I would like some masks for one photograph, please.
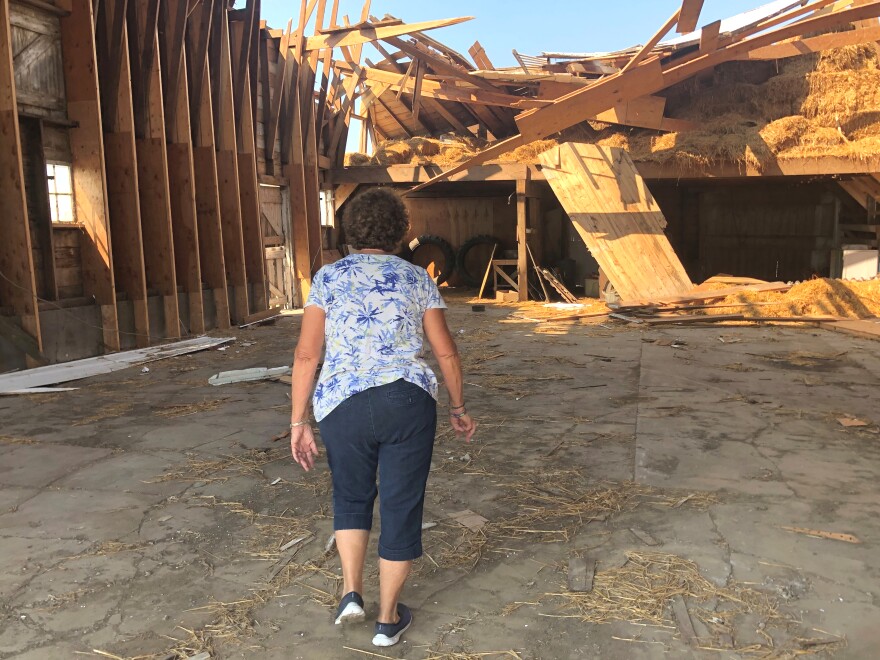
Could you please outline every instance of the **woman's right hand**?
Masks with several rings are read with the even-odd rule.
[[[451,415],[450,418],[451,425],[456,432],[457,437],[464,435],[466,442],[470,443],[477,427],[477,423],[470,415],[466,414],[464,416],[458,417]]]

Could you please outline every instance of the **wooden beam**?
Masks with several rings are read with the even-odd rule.
[[[642,62],[650,53],[660,41],[675,26],[679,19],[681,8],[678,9],[648,41],[628,62],[621,71],[623,73],[632,69]]]
[[[288,52],[292,35],[292,19],[290,19],[286,30],[279,43],[279,54],[276,64],[276,71],[271,93],[265,90],[263,96],[265,157],[267,168],[271,168],[274,174],[274,149],[278,131],[282,105],[285,93],[285,86],[289,76],[290,59],[282,55]],[[268,71],[268,58],[265,62],[266,75],[264,79],[269,80]]]
[[[305,176],[303,157],[304,149],[302,131],[302,104],[299,99],[300,89],[299,79],[305,26],[314,6],[313,1],[307,9],[306,0],[301,0],[299,19],[292,46],[289,50],[280,52],[280,56],[288,61],[285,66],[288,76],[286,99],[286,131],[282,131],[282,152],[288,155],[283,172],[289,183],[289,193],[295,292],[300,304],[304,304],[309,294],[311,278],[308,233],[309,229],[306,209]]]
[[[458,17],[460,18],[445,19],[408,24],[383,27],[360,26],[356,25],[330,34],[322,34],[318,33],[312,37],[308,37],[305,42],[305,51],[313,51],[328,48],[357,45],[418,32],[459,24],[473,19],[473,17]]]
[[[189,104],[186,68],[173,61],[175,57],[182,61],[182,43],[187,17],[185,12],[187,1],[179,0],[175,10],[164,15],[162,24],[170,37],[160,41],[161,60],[168,62],[167,69],[172,72],[176,89],[170,89],[163,79],[165,106],[169,199],[171,212],[176,280],[188,297],[188,318],[187,329],[190,334],[202,334],[206,331],[199,245],[195,176],[189,115]],[[175,106],[169,108],[169,99],[174,99]],[[177,38],[181,39],[180,46],[173,40]]]
[[[131,76],[133,88],[140,92],[133,94],[135,117],[140,114],[140,126],[135,122],[138,191],[147,289],[159,295],[163,302],[164,335],[166,339],[179,338],[181,334],[170,197],[170,190],[160,66],[158,52],[157,16],[158,0],[129,0],[128,26],[137,26],[141,33],[131,36],[138,43],[130,50],[132,63]],[[142,59],[149,56],[149,62]]]
[[[164,107],[166,123],[172,125],[176,124],[176,114],[179,107],[179,95],[184,88],[179,84],[184,64],[183,59],[188,13],[188,0],[166,0],[160,3],[159,35],[160,39],[161,60],[163,68],[162,76]],[[169,4],[173,5],[173,14],[169,9]]]
[[[699,47],[699,53],[704,54],[712,52],[716,50],[718,46],[720,38],[720,33],[721,21],[719,20],[704,26],[701,31]]]
[[[675,31],[680,34],[687,34],[696,30],[698,25],[699,17],[705,0],[683,0],[681,8],[679,12],[678,24]]]
[[[549,106],[552,102],[511,95],[500,91],[492,92],[486,91],[473,87],[458,86],[425,78],[422,83],[422,96],[427,96],[440,100],[452,101],[476,105],[484,105],[510,107],[520,109],[539,108]],[[397,91],[401,89],[406,93],[412,93],[414,89],[414,81],[410,79],[402,82],[398,74],[374,68],[360,67],[355,67],[343,62],[336,62],[336,67],[344,71],[362,72],[364,81],[384,83],[391,86],[392,91]]]
[[[202,116],[201,112],[203,92],[209,80],[205,77],[210,75],[207,59],[210,37],[213,30],[214,0],[202,0],[198,17],[191,13],[188,25],[188,43],[185,51],[187,56],[187,64],[190,80],[190,114],[191,126],[194,137],[198,133]]]
[[[19,319],[21,327],[34,342],[37,354],[42,351],[42,346],[31,240],[26,201],[13,66],[13,49],[10,25],[9,0],[0,0],[0,135],[4,136],[5,145],[0,151],[0,206],[4,210],[0,215],[0,233],[4,237],[0,244],[0,305],[9,307]],[[30,355],[27,366],[32,366],[34,357]]]
[[[240,135],[241,131],[242,115],[245,109],[243,101],[245,86],[249,84],[249,80],[247,76],[251,48],[253,41],[251,37],[255,28],[255,23],[259,18],[257,11],[259,0],[246,0],[245,15],[244,21],[235,21],[244,31],[242,38],[237,40],[237,47],[233,52],[232,60],[233,82],[233,104],[236,121],[236,130]],[[247,110],[251,110],[250,105]]]
[[[791,57],[837,48],[873,42],[880,40],[880,26],[871,26],[873,27],[862,28],[801,39],[796,39],[754,50],[743,55],[743,59],[756,60],[770,60]]]
[[[445,107],[444,102],[436,100],[425,96],[424,101],[427,108],[434,111],[450,124],[451,127],[460,134],[474,134],[464,123],[449,110]]]
[[[468,51],[477,66],[478,69],[485,70],[494,70],[495,68],[479,41],[475,41]]]
[[[105,101],[103,111],[104,144],[113,262],[117,289],[125,294],[133,308],[134,330],[133,335],[122,335],[139,347],[149,346],[151,340],[147,294],[147,283],[140,209],[136,146],[129,60],[126,55],[129,45],[125,20],[126,0],[117,3],[103,2],[104,21],[98,23],[108,26],[107,30],[98,32],[98,58],[101,98]],[[113,53],[118,39],[119,54]],[[113,31],[119,25],[119,35]]]
[[[249,301],[250,313],[261,312],[269,308],[269,297],[266,270],[266,262],[262,228],[256,153],[255,135],[249,79],[242,88],[240,132],[237,136],[238,149],[237,156],[237,166],[241,211],[242,235],[247,279],[250,286],[249,293]],[[236,45],[250,36],[241,23],[232,23],[232,40]],[[250,76],[250,71],[245,69],[245,77]]]
[[[516,183],[517,217],[516,235],[517,241],[517,253],[518,293],[520,302],[525,302],[529,299],[528,282],[527,226],[527,216],[526,179],[519,179]]]
[[[314,119],[316,110],[314,96],[314,88],[320,55],[319,51],[310,51],[308,55],[308,66],[301,66],[301,87],[300,98],[303,104],[302,111],[306,114],[303,118],[303,155],[306,207],[309,230],[309,264],[310,274],[314,275],[323,265],[323,251],[322,247],[323,230],[321,222],[317,130]],[[318,0],[315,27],[316,34],[323,28],[326,0]]]
[[[73,176],[73,188],[76,216],[84,231],[80,254],[83,276],[83,292],[85,296],[93,297],[101,312],[102,338],[105,352],[120,351],[115,280],[111,244],[109,215],[97,58],[95,47],[95,21],[90,0],[67,0],[68,16],[61,19],[61,44],[68,117],[74,124],[68,131],[71,149]]]
[[[232,71],[233,61],[226,6],[220,6],[216,11],[210,51],[214,129],[214,141],[222,227],[223,249],[227,280],[227,286],[231,288],[234,305],[231,311],[232,323],[241,323],[249,313],[248,281],[245,258],[237,153],[238,143],[236,124],[238,113],[235,107],[233,95],[234,88]]]
[[[352,184],[374,185],[383,184],[401,184],[412,185],[428,181],[438,173],[442,172],[442,168],[431,165],[396,165],[388,166],[368,165],[332,169],[328,174],[328,183],[333,185]],[[449,181],[460,182],[479,182],[490,181],[514,184],[517,180],[525,178],[527,170],[531,182],[544,180],[543,174],[533,165],[517,163],[494,163],[490,165],[478,166],[451,176]]]
[[[383,101],[381,97],[377,96],[376,101],[385,111],[399,129],[409,138],[415,137],[413,133],[403,122],[391,108]]]
[[[361,82],[360,75],[353,75],[346,79],[342,90],[347,101],[342,111],[341,119],[337,121],[331,132],[329,152],[331,159],[335,157],[338,164],[342,164],[344,157],[351,119],[351,115],[354,110],[355,92]],[[363,52],[363,43],[348,49],[349,61],[355,66],[359,66]],[[369,12],[372,0],[364,0],[361,16],[361,21],[366,21],[369,17]]]
[[[321,74],[319,78],[318,89],[319,90],[317,104],[315,111],[316,141],[317,139],[319,152],[320,150],[327,100],[330,90],[330,78],[332,71],[331,67],[333,48],[326,48],[323,53],[323,57],[321,61]],[[337,19],[339,0],[333,0],[330,19],[330,26],[335,25]]]

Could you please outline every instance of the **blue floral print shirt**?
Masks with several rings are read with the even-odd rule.
[[[438,392],[438,380],[423,358],[423,315],[427,309],[446,307],[436,284],[425,270],[393,255],[353,254],[320,269],[313,279],[312,288],[306,304],[320,307],[326,313],[325,332],[326,352],[313,400],[315,418],[319,422],[348,397],[367,389],[403,379],[421,387],[436,399]]]

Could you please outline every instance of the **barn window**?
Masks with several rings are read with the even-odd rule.
[[[52,223],[66,223],[75,221],[73,196],[71,165],[60,163],[47,163],[47,174]]]

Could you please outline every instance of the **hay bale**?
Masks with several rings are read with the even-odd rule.
[[[346,166],[363,166],[371,164],[371,159],[369,155],[357,152],[345,153],[344,164]]]
[[[539,162],[538,156],[551,148],[559,144],[558,140],[548,139],[531,142],[519,147],[504,156],[503,160],[506,162],[514,162],[528,164],[533,164]]]
[[[381,165],[409,164],[413,157],[413,150],[407,140],[385,141],[379,145],[371,159],[371,164]]]
[[[832,49],[819,54],[815,67],[816,72],[840,72],[864,70],[880,70],[880,60],[873,44],[859,44]]]

